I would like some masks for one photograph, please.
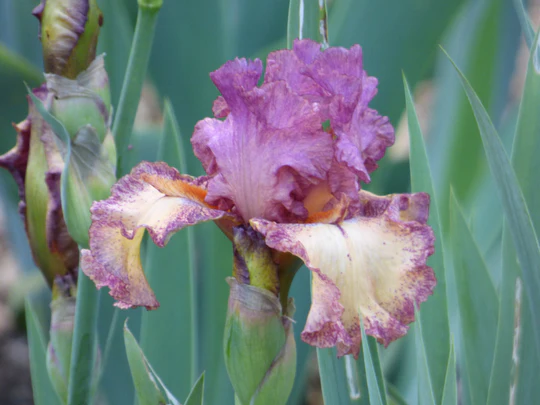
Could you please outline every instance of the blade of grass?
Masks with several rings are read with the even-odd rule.
[[[449,358],[448,360],[446,376],[441,405],[458,405],[457,390],[456,362],[453,339],[450,347]]]
[[[27,297],[25,301],[26,324],[28,336],[29,355],[31,376],[33,396],[35,405],[60,405],[58,397],[51,384],[46,364],[47,340],[45,336],[44,330],[31,298]]]
[[[360,321],[362,340],[362,350],[364,355],[366,376],[367,383],[370,401],[370,405],[386,405],[387,403],[384,382],[380,383],[381,374],[376,371],[376,368],[380,368],[380,362],[377,367],[378,355],[378,350],[372,350],[372,346],[368,341],[362,321]]]
[[[514,329],[520,328],[521,339],[522,343],[516,352],[519,359],[519,374],[523,377],[518,379],[518,387],[513,388],[519,395],[538,395],[538,384],[527,384],[524,380],[528,374],[538,374],[538,352],[533,356],[527,341],[534,341],[534,337],[530,338],[532,320],[529,311],[523,310],[518,320],[514,319],[516,300],[516,281],[519,275],[519,267],[516,256],[516,252],[510,238],[506,224],[503,235],[503,279],[501,295],[501,309],[499,315],[499,328],[497,338],[497,347],[490,387],[489,405],[501,405],[507,403],[510,397],[511,373],[513,359]],[[538,107],[540,103],[540,87],[539,38],[538,34],[532,43],[523,95],[521,100],[515,136],[512,151],[512,163],[521,187],[525,201],[530,207],[536,206],[540,201],[540,191],[537,186],[537,181],[540,171],[537,155],[540,151],[540,117],[538,113]],[[540,213],[534,209],[531,213],[531,219],[536,232],[540,231]]]
[[[410,150],[411,192],[427,192],[431,197],[429,225],[433,228],[435,236],[435,253],[429,258],[428,263],[434,270],[438,284],[434,294],[427,302],[422,305],[422,327],[427,363],[427,369],[432,386],[432,390],[435,400],[439,403],[442,397],[450,344],[449,338],[450,334],[446,293],[446,278],[444,265],[443,238],[436,195],[434,190],[430,167],[423,136],[421,131],[409,86],[404,75],[403,76],[409,130]]]
[[[196,287],[195,283],[193,229],[187,228],[174,236],[165,248],[158,248],[149,237],[146,245],[145,274],[161,304],[160,311],[146,311],[142,313],[141,334],[141,347],[148,359],[167,386],[171,387],[175,396],[179,398],[186,397],[197,377],[198,361],[196,315]],[[164,109],[164,125],[157,159],[179,169],[181,173],[186,173],[186,159],[180,140],[181,134],[170,102],[166,99]]]
[[[401,394],[395,386],[389,383],[387,383],[388,397],[389,405],[408,405],[406,400],[403,398]]]
[[[415,313],[415,320],[416,318],[415,327],[416,350],[417,362],[418,384],[418,405],[436,405],[435,396],[433,390],[425,345],[423,336],[422,325],[422,319],[419,311],[416,308]]]
[[[204,401],[204,372],[196,382],[191,391],[187,399],[186,400],[184,405],[203,405]]]
[[[147,361],[133,334],[127,328],[127,319],[124,328],[124,337],[126,353],[130,367],[131,373],[136,391],[138,401],[140,405],[150,405],[163,404],[165,403],[165,399],[155,380],[153,378]]]
[[[451,67],[446,62],[445,57],[439,59],[435,85],[438,90],[433,105],[432,122],[436,122],[429,134],[429,140],[438,140],[427,143],[434,183],[439,199],[439,205],[442,227],[446,230],[449,223],[449,189],[451,184],[460,200],[466,208],[473,206],[477,191],[481,186],[487,166],[482,153],[482,144],[473,114],[470,109],[466,97],[458,86],[459,79]],[[467,3],[456,20],[449,35],[442,41],[458,62],[477,91],[479,97],[485,104],[488,111],[497,117],[501,116],[508,98],[509,70],[514,68],[514,58],[512,53],[516,51],[519,32],[519,24],[511,9],[509,2],[497,0],[481,0]],[[500,221],[491,221],[497,228]],[[480,242],[486,238],[477,238]]]
[[[176,405],[180,405],[180,402],[172,395],[148,361],[133,335],[127,326],[127,319],[124,325],[124,337],[125,347],[135,388],[137,393],[137,397],[139,401],[139,405],[159,405],[163,404]]]
[[[497,327],[497,316],[499,308],[498,296],[484,261],[456,199],[451,191],[450,211],[454,270],[457,291],[459,311],[463,341],[462,366],[465,367],[471,404],[481,404],[486,403],[488,394],[489,378],[491,371],[495,345],[495,338]]]
[[[523,0],[513,0],[514,5],[523,33],[526,43],[530,50],[534,40],[535,34],[529,17],[524,5]]]
[[[335,348],[319,349],[317,349],[317,354],[323,399],[325,404],[350,404],[350,398],[346,383],[345,370],[341,361],[337,359]]]
[[[528,297],[528,304],[533,314],[540,306],[540,294],[536,293],[540,290],[540,249],[535,231],[524,196],[520,188],[518,180],[498,135],[485,109],[467,80],[456,65],[454,64],[470,102],[476,117],[489,166],[493,176],[497,183],[499,195],[502,202],[508,225],[521,267],[525,286]],[[535,342],[538,353],[540,353],[540,317],[534,316],[533,321],[535,336]]]
[[[118,178],[126,173],[127,169],[125,166],[130,138],[141,93],[145,78],[151,51],[157,18],[160,7],[160,5],[147,5],[145,0],[139,0],[139,8],[136,26],[127,68],[121,93],[113,128],[113,133],[116,140],[116,147],[118,155]]]

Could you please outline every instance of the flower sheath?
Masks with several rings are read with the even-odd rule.
[[[154,310],[158,303],[144,276],[139,255],[143,229],[147,228],[156,245],[163,246],[174,232],[195,223],[212,220],[232,239],[235,227],[251,228],[262,236],[281,275],[298,264],[294,257],[300,258],[312,272],[312,305],[302,337],[306,342],[321,347],[337,346],[339,355],[351,354],[358,356],[360,344],[360,318],[370,334],[386,345],[405,334],[414,316],[414,307],[427,299],[436,284],[434,273],[426,264],[427,257],[433,253],[434,235],[427,224],[430,197],[425,193],[379,197],[360,189],[395,138],[389,120],[367,106],[376,93],[377,80],[363,70],[361,49],[357,44],[350,49],[332,48],[322,51],[319,44],[309,40],[294,42],[294,48],[269,54],[264,84],[257,86],[262,73],[262,62],[239,59],[228,62],[210,75],[221,94],[212,106],[216,118],[207,118],[197,123],[192,139],[194,151],[208,175],[197,179],[183,175],[163,163],[142,163],[116,184],[110,198],[93,204],[90,249],[82,252],[82,268],[98,287],[108,286],[119,307],[145,306]],[[236,278],[241,284],[253,284],[255,280],[250,272]]]

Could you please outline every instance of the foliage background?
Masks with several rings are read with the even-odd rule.
[[[363,45],[365,69],[379,80],[379,92],[372,105],[388,117],[397,129],[398,141],[383,160],[367,188],[377,193],[407,192],[411,189],[402,71],[414,93],[424,133],[444,237],[446,279],[438,268],[439,286],[434,297],[425,304],[424,341],[428,356],[434,353],[448,357],[452,336],[457,354],[459,391],[463,404],[481,404],[488,400],[501,296],[503,213],[487,163],[476,122],[455,70],[438,47],[441,43],[465,74],[489,112],[509,153],[512,144],[527,56],[514,0],[335,0],[329,2],[329,33],[331,46]],[[102,345],[112,336],[112,344],[100,392],[103,402],[113,404],[133,404],[134,398],[121,330],[125,317],[159,376],[178,398],[186,398],[192,384],[190,373],[192,356],[186,349],[194,342],[197,351],[193,358],[197,375],[206,370],[205,402],[209,404],[233,404],[233,394],[222,360],[222,335],[228,291],[224,278],[231,274],[231,251],[229,241],[210,223],[193,229],[194,243],[189,247],[187,232],[179,234],[163,251],[148,245],[146,267],[162,308],[152,313],[133,310],[119,312],[113,320],[112,301],[105,291],[101,292],[99,328]],[[165,0],[159,17],[143,104],[135,129],[129,161],[164,159],[185,167],[190,174],[201,174],[203,170],[191,151],[189,139],[196,121],[211,115],[211,105],[217,93],[207,74],[235,56],[264,58],[269,51],[286,47],[288,0],[202,0],[195,2]],[[33,87],[41,83],[41,50],[37,37],[38,23],[30,14],[36,0],[0,0],[0,154],[14,146],[15,133],[10,124],[24,119],[27,110],[24,82]],[[17,212],[17,191],[11,178],[5,171],[0,172],[0,203],[4,214],[3,239],[15,259],[20,275],[9,296],[16,312],[18,291],[31,291],[39,315],[38,326],[47,331],[47,294],[32,281],[36,273]],[[98,47],[105,53],[112,89],[113,105],[117,104],[130,47],[137,8],[136,0],[100,1],[105,20]],[[419,403],[417,386],[422,370],[417,370],[415,328],[411,328],[411,333],[385,350],[379,349],[384,372],[392,392],[390,401],[403,400],[410,404]],[[523,323],[520,343],[517,348],[521,362],[512,366],[512,382],[516,384],[516,404],[533,403],[540,393],[539,364],[532,342],[531,315],[526,304],[519,306],[517,319]],[[306,399],[306,383],[313,367],[314,350],[298,339],[309,307],[309,272],[303,268],[296,277],[291,294],[296,300],[298,359],[297,378],[289,404],[302,404]],[[159,144],[166,145],[162,129],[164,99],[168,98],[176,117],[186,158],[181,162],[159,151]],[[191,293],[186,279],[190,260],[195,269],[195,333],[190,329]],[[348,392],[345,361],[332,361],[340,391]],[[440,313],[449,330],[441,339],[435,323],[429,323]],[[481,364],[481,369],[469,369],[473,352]],[[464,215],[451,204],[453,192]],[[7,297],[6,287],[0,283],[0,293]],[[342,402],[362,403],[347,396]],[[468,375],[477,373],[483,376],[475,381]]]

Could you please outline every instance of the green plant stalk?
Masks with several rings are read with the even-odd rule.
[[[91,398],[93,383],[94,369],[96,354],[96,334],[98,299],[98,292],[93,282],[79,269],[76,309],[72,351],[70,366],[70,375],[68,391],[68,405],[87,405],[91,404]]]
[[[115,137],[118,154],[117,171],[118,177],[122,176],[128,169],[124,163],[129,159],[124,159],[128,150],[130,137],[132,132],[136,113],[146,74],[155,31],[155,28],[159,7],[151,7],[139,4],[138,16],[129,59],[118,106],[116,118],[113,125],[113,133]]]

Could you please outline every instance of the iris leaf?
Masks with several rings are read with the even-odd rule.
[[[534,30],[529,17],[527,11],[523,2],[523,0],[513,0],[514,6],[520,22],[521,26],[528,48],[531,49],[534,39],[535,35]]]
[[[510,397],[510,385],[514,383],[512,376],[513,358],[513,347],[516,343],[518,347],[519,370],[513,371],[520,376],[517,381],[517,386],[514,390],[518,400],[524,403],[540,394],[538,384],[526,381],[529,375],[539,375],[539,351],[534,355],[531,344],[535,340],[532,315],[525,305],[526,294],[517,295],[521,289],[517,284],[520,272],[515,249],[506,223],[503,235],[503,280],[501,288],[501,309],[499,313],[499,327],[497,337],[497,347],[491,379],[489,400],[488,405],[501,405],[507,403]],[[512,152],[512,163],[521,187],[525,201],[531,207],[536,206],[540,200],[540,191],[536,185],[540,170],[537,157],[540,150],[540,117],[538,113],[540,102],[540,87],[539,38],[538,33],[531,50],[524,89],[520,105]],[[537,235],[540,228],[540,213],[534,209],[531,213],[531,219]],[[520,337],[514,342],[514,336]],[[519,318],[515,319],[516,310]],[[520,330],[517,336],[515,330]]]
[[[133,335],[128,328],[126,320],[124,327],[124,339],[126,351],[134,384],[139,402],[139,405],[163,405],[167,404],[174,405],[180,405],[180,402],[169,392],[155,372],[142,351]]]
[[[416,318],[415,327],[415,331],[417,363],[418,385],[418,405],[436,405],[436,402],[431,381],[430,371],[429,369],[422,328],[422,319],[419,312],[416,309],[415,320]]]
[[[342,361],[337,359],[336,354],[336,350],[333,348],[322,349],[318,348],[317,353],[323,398],[325,404],[346,404],[350,403],[349,394],[346,383],[345,370]]]
[[[441,405],[457,405],[458,403],[457,393],[456,364],[456,360],[453,341],[452,339],[450,349],[448,362],[446,376]]]
[[[367,384],[369,393],[370,405],[386,405],[387,401],[385,392],[384,381],[381,387],[380,374],[377,372],[378,352],[372,350],[372,345],[366,343],[368,340],[362,320],[360,321],[362,340],[362,349],[364,357],[364,361],[365,367]]]
[[[31,298],[27,297],[25,301],[26,324],[28,336],[30,367],[31,374],[33,397],[35,405],[60,405],[58,397],[51,384],[46,364],[47,340],[42,323],[40,322],[38,313],[35,308]]]
[[[497,316],[499,308],[498,296],[487,268],[455,197],[451,193],[451,226],[454,270],[456,283],[463,345],[463,352],[462,365],[465,369],[464,373],[467,377],[468,387],[471,404],[486,403],[488,393],[489,377],[492,365],[497,325]]]
[[[520,263],[526,291],[528,296],[528,304],[533,314],[540,306],[540,295],[536,292],[540,291],[540,250],[536,234],[526,202],[514,170],[488,114],[467,80],[455,64],[454,64],[475,114],[482,138],[486,155],[492,175],[496,181],[498,190],[514,245]],[[540,354],[540,317],[536,316],[533,319],[533,327],[535,334],[535,342],[537,350]]]
[[[437,402],[441,401],[446,374],[446,364],[449,354],[450,343],[448,339],[450,335],[446,294],[446,279],[444,262],[443,237],[438,207],[438,203],[433,184],[429,162],[423,137],[410,90],[405,76],[403,76],[409,129],[410,149],[411,192],[425,192],[431,195],[429,224],[433,229],[435,236],[435,253],[429,258],[428,263],[434,270],[437,280],[437,286],[434,294],[421,306],[423,339],[425,345],[426,365],[432,387],[434,398]]]
[[[184,404],[185,405],[202,405],[204,401],[204,372],[196,382]]]

